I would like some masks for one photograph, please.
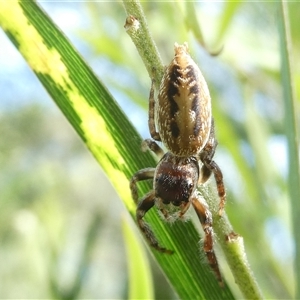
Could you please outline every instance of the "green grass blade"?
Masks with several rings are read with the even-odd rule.
[[[123,234],[125,242],[127,255],[128,267],[129,276],[128,299],[154,299],[153,284],[150,271],[150,265],[143,246],[140,242],[132,228],[127,218],[123,216],[122,223]]]
[[[294,96],[293,83],[291,68],[292,64],[291,57],[291,39],[289,25],[289,21],[287,5],[286,1],[281,1],[279,9],[279,30],[281,54],[281,70],[285,111],[285,129],[288,142],[288,165],[289,169],[288,178],[288,186],[290,195],[291,203],[292,222],[294,234],[295,246],[295,280],[296,278],[295,300],[300,298],[300,225],[299,219],[300,211],[300,203],[299,199],[300,191],[300,179],[299,146],[299,138],[297,129],[296,106],[296,101]]]

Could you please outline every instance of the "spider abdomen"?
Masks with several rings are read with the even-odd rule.
[[[167,68],[163,77],[158,96],[158,101],[155,114],[158,130],[162,141],[169,150],[175,155],[185,157],[198,154],[202,150],[208,139],[211,126],[211,101],[209,91],[205,80],[199,68],[190,56],[188,52],[187,44],[181,45],[175,44],[175,56],[171,63]]]

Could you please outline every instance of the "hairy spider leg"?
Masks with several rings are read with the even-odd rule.
[[[148,167],[150,168],[145,168],[138,171],[133,175],[130,181],[130,187],[133,200],[134,199],[135,203],[138,203],[138,197],[137,182],[154,178],[154,174],[156,169],[154,168]],[[164,152],[158,144],[154,141],[150,139],[145,139],[142,143],[142,148],[144,151],[148,148],[152,151],[157,155],[160,160],[163,155],[164,155]]]
[[[153,140],[151,139],[145,139],[142,143],[142,150],[145,151],[148,149],[155,153],[159,160],[163,157],[164,153],[163,149]]]
[[[212,221],[212,217],[211,213],[204,203],[200,202],[199,196],[196,196],[192,198],[192,204],[194,208],[202,226],[205,235],[203,248],[211,268],[214,272],[216,276],[220,286],[224,285],[220,272],[216,256],[213,249],[213,236]]]
[[[213,172],[216,183],[218,192],[220,200],[219,209],[218,215],[222,216],[226,200],[226,193],[224,184],[223,179],[222,171],[217,164],[213,159],[214,154],[216,148],[218,144],[217,140],[215,139],[214,120],[212,119],[210,135],[208,141],[200,154],[200,158],[203,163],[203,165],[200,172],[199,183],[205,183]]]
[[[149,98],[149,116],[148,123],[150,134],[153,139],[157,141],[161,141],[160,135],[159,132],[156,131],[155,120],[155,103],[154,92],[155,80],[153,79],[152,81]]]
[[[160,246],[153,232],[147,223],[143,219],[148,210],[152,208],[154,206],[155,202],[155,192],[152,190],[143,197],[139,203],[136,212],[136,217],[138,225],[140,229],[151,246],[155,248],[157,250],[164,253],[171,254],[174,252],[172,251]]]
[[[132,177],[130,181],[130,188],[132,196],[133,200],[134,198],[135,203],[138,203],[138,195],[137,182],[140,181],[151,179],[153,179],[155,171],[155,168],[149,168],[151,167],[143,169],[142,169],[135,173]]]
[[[153,179],[155,171],[155,168],[148,167],[150,168],[145,168],[140,170],[133,175],[130,181],[130,185],[131,193],[133,198],[136,203],[138,202],[138,194],[136,182],[144,180]],[[164,152],[160,146],[153,140],[149,139],[145,139],[142,143],[142,150],[144,151],[148,149],[149,149],[156,154],[159,159],[161,159],[164,154]]]
[[[144,220],[143,218],[149,209],[153,207],[155,203],[155,193],[153,190],[146,194],[139,202],[138,197],[137,182],[154,178],[155,168],[146,168],[141,170],[140,170],[133,175],[130,181],[130,186],[132,197],[138,205],[136,212],[136,217],[138,225],[150,245],[159,251],[164,253],[171,254],[174,252],[172,251],[160,246],[153,232],[149,226]],[[143,149],[148,148],[156,154],[160,159],[164,155],[164,151],[161,148],[155,141],[150,139],[143,140],[142,147]]]
[[[181,203],[180,207],[179,218],[183,218],[183,217],[189,208],[191,203],[190,200],[189,202],[185,202]]]

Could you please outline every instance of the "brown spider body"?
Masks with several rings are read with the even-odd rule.
[[[166,220],[171,220],[172,217],[183,218],[190,205],[194,207],[205,234],[204,243],[204,249],[209,263],[221,285],[223,284],[216,257],[213,248],[213,240],[212,217],[207,205],[201,200],[197,190],[197,186],[206,182],[213,172],[220,199],[219,213],[221,217],[224,207],[226,197],[222,173],[219,167],[213,160],[214,153],[217,146],[217,142],[214,135],[214,123],[211,111],[211,101],[207,85],[198,67],[188,53],[188,47],[186,43],[182,45],[175,44],[175,56],[171,63],[166,69],[160,87],[157,102],[154,98],[154,83],[153,81],[149,99],[149,128],[152,139],[146,139],[142,144],[153,151],[160,159],[156,168],[146,168],[135,173],[131,179],[130,186],[133,198],[138,204],[136,215],[138,224],[151,246],[162,252],[173,253],[172,251],[160,246],[152,230],[143,218],[149,209],[156,205]],[[138,202],[137,181],[153,179],[153,189]],[[165,153],[155,141],[162,141],[169,151]]]
[[[164,144],[173,154],[186,157],[187,156],[197,155],[205,145],[209,136],[211,124],[211,101],[209,91],[206,82],[197,66],[188,53],[186,45],[175,47],[175,56],[171,63],[167,68],[164,74],[159,91],[157,104],[155,106],[155,119],[161,140]]]
[[[156,168],[156,171],[154,175],[155,180],[154,181],[153,187],[155,191],[155,196],[164,204],[168,204],[172,203],[176,207],[189,202],[190,196],[194,193],[197,186],[199,175],[199,168],[198,161],[193,157],[184,158],[175,156],[168,151],[160,161]]]

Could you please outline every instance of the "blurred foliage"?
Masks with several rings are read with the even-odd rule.
[[[209,85],[213,101],[213,110],[219,144],[215,158],[223,171],[228,195],[227,212],[236,232],[243,236],[249,261],[265,297],[289,299],[293,297],[294,291],[293,263],[294,243],[290,220],[290,206],[287,188],[287,155],[280,70],[279,42],[277,25],[278,7],[276,3],[228,2],[219,3],[195,3],[194,7],[199,27],[187,23],[190,3],[142,2],[150,30],[165,63],[169,63],[173,55],[173,43],[188,41],[192,55],[200,67]],[[56,110],[29,103],[24,108],[0,112],[0,165],[1,169],[0,180],[0,255],[3,262],[0,266],[0,298],[7,298],[103,298],[126,298],[127,293],[126,286],[127,279],[123,241],[121,240],[120,217],[122,208],[110,186],[76,136]],[[143,136],[148,136],[146,111],[150,84],[150,79],[130,39],[123,28],[126,16],[120,3],[84,2],[79,4],[69,3],[41,3],[53,19],[59,23],[58,12],[79,14],[83,25],[66,33],[71,39],[75,37],[80,39],[82,54],[108,87]],[[298,22],[300,7],[297,3],[289,3],[294,60],[293,75],[298,105],[300,92],[300,70],[297,52],[300,41]],[[156,298],[175,298],[160,272],[154,266],[154,283],[156,290]],[[231,277],[226,264],[222,264],[224,276],[230,281]],[[224,47],[219,56],[211,57],[208,53],[220,48]],[[300,123],[299,104],[296,111]]]

